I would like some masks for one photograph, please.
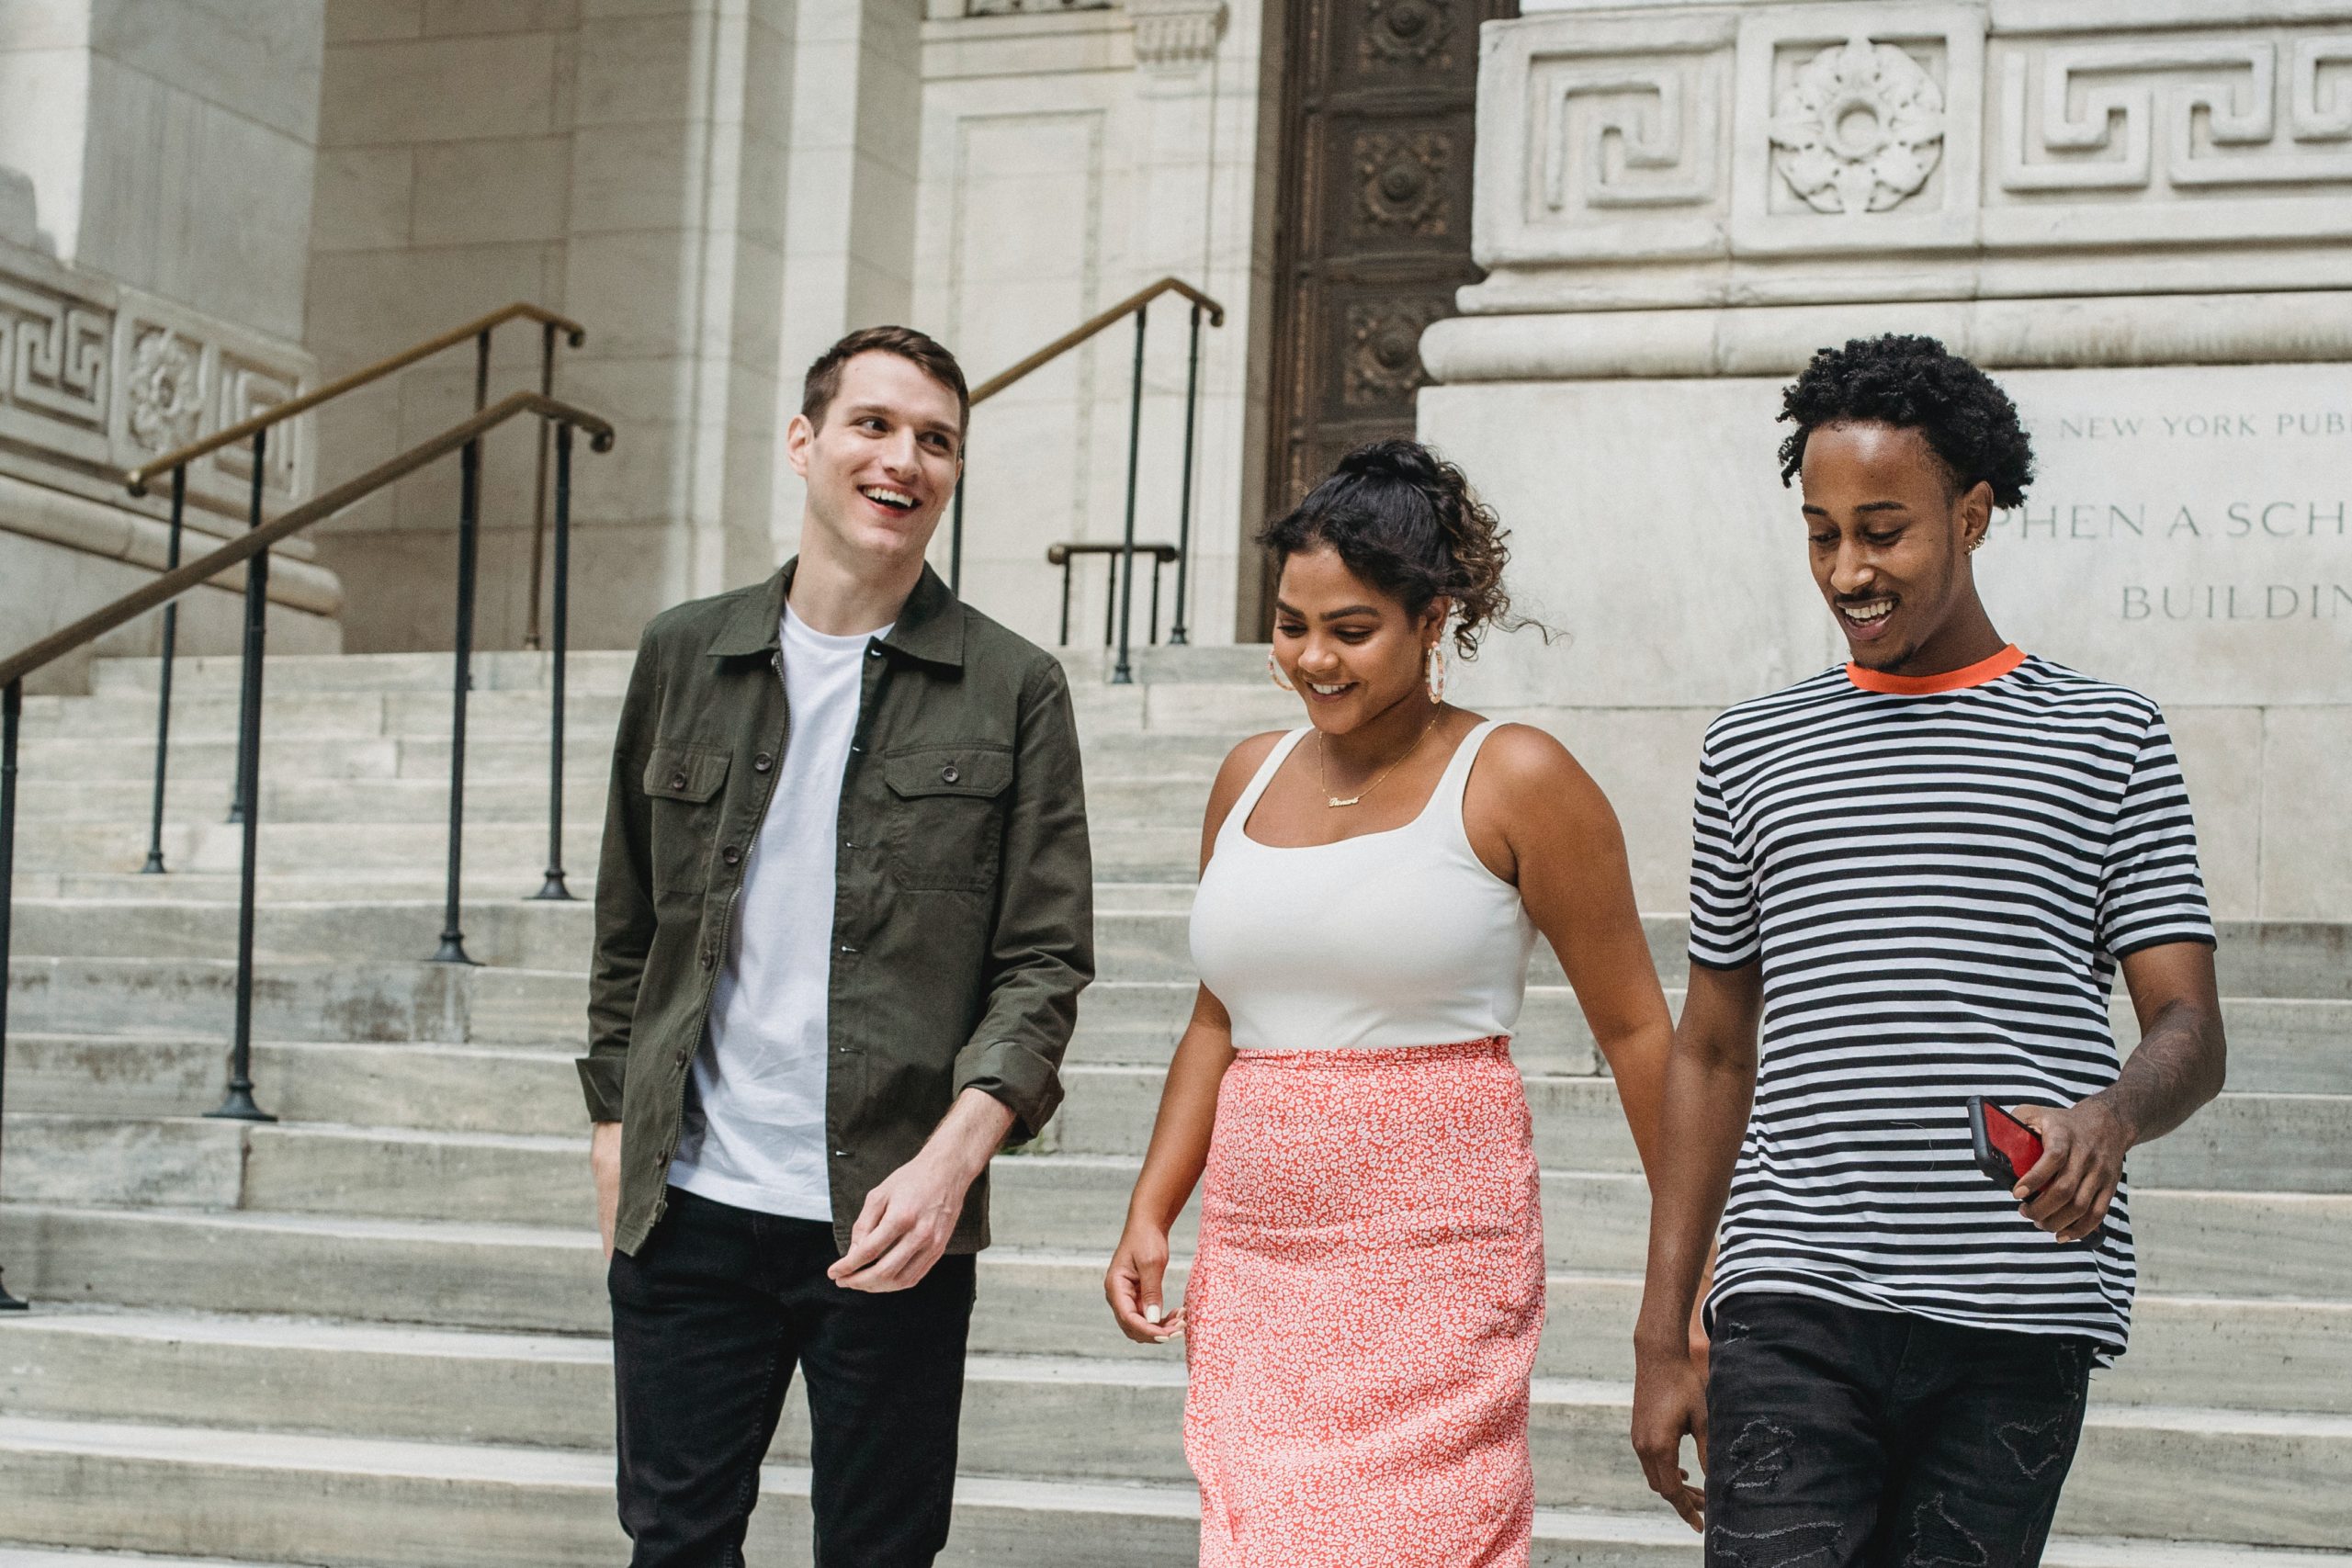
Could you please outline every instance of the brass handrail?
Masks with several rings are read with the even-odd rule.
[[[571,346],[577,348],[584,342],[585,327],[533,303],[516,302],[420,343],[157,458],[125,471],[124,483],[133,496],[144,496],[151,479],[229,446],[440,352],[482,335],[510,320],[527,319],[564,333]]]
[[[1166,276],[1103,310],[1018,363],[972,389],[968,401],[978,404],[1145,306],[1161,295],[1172,292],[1181,295],[1207,312],[1210,326],[1223,326],[1226,308],[1201,291],[1175,276]]]
[[[466,420],[239,536],[196,561],[171,571],[0,661],[0,689],[282,541],[468,443],[519,413],[531,412],[545,420],[572,424],[589,434],[594,450],[609,451],[616,436],[612,425],[592,412],[536,392],[519,390]]]

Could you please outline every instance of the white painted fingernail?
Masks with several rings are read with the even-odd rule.
[[[1156,1325],[1163,1321],[1163,1309],[1158,1304],[1149,1304],[1143,1310],[1147,1323]]]

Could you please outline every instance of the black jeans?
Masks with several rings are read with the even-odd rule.
[[[1706,1472],[1706,1568],[2036,1568],[2083,1424],[2093,1346],[2089,1339],[1963,1327],[1896,1312],[1861,1310],[1797,1294],[1756,1292],[1726,1298],[1715,1312],[1708,1387],[1709,1457]]]
[[[946,1256],[911,1290],[878,1294],[844,1291],[824,1274],[837,1258],[831,1224],[755,1213],[672,1189],[664,1216],[635,1257],[616,1252],[609,1271],[618,1416],[618,1495],[621,1524],[634,1543],[632,1568],[737,1568],[764,1458],[797,1362],[806,1371],[810,1415],[815,1561],[820,1568],[925,1568],[948,1538],[966,1346],[975,1289],[975,1258]]]

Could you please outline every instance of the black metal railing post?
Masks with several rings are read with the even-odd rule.
[[[536,419],[537,452],[532,537],[528,578],[528,593],[524,648],[534,652],[542,648],[540,605],[544,586],[542,579],[542,547],[546,526],[549,460],[549,420]],[[556,328],[554,322],[543,322],[541,333],[539,390],[542,396],[552,398],[553,367],[556,351]]]
[[[1183,448],[1180,494],[1180,510],[1175,597],[1170,639],[1170,646],[1187,645],[1186,606],[1190,557],[1190,525],[1193,479],[1194,446],[1198,395],[1198,378],[1203,309],[1196,301],[1191,307]]]
[[[249,510],[249,531],[262,526],[265,465],[267,428],[254,433],[253,467]],[[243,821],[248,814],[250,782],[241,768],[236,772],[227,821],[233,825]],[[245,704],[258,699],[259,682],[256,671],[243,671],[241,681],[240,736],[254,716],[246,711]],[[249,636],[254,611],[253,598],[256,572],[266,585],[266,550],[248,566],[246,614]]]
[[[1122,581],[1117,657],[1111,683],[1134,683],[1130,652],[1136,518],[1148,308],[1138,308],[1135,313],[1136,328],[1131,398],[1130,435],[1122,554],[1118,568]]]
[[[19,680],[0,690],[0,1128],[5,1128],[5,1080],[13,883],[13,861],[22,687]],[[0,1311],[24,1311],[28,1305],[0,1285]]]
[[[151,820],[151,841],[141,874],[164,874],[166,871],[162,843],[165,807],[168,746],[178,603],[175,600],[164,606],[161,628],[157,730]],[[186,489],[186,465],[174,468],[166,572],[178,569],[182,553]]]
[[[468,441],[461,451],[460,507],[453,684],[452,748],[444,931],[431,962],[472,964],[464,948],[461,926],[461,886],[466,730],[477,566],[481,441],[479,436]]]
[[[268,551],[263,548],[250,558],[247,569],[237,772],[242,832],[235,1009],[228,1084],[222,1103],[209,1117],[266,1122],[277,1120],[255,1104],[251,1069],[256,911],[256,878],[260,751],[263,714],[263,676],[266,620]],[[260,525],[267,432],[254,433],[250,510],[254,526]]]
[[[552,616],[551,720],[548,863],[543,886],[534,898],[545,900],[570,900],[573,897],[566,886],[562,857],[567,635],[568,631],[568,530],[573,431],[569,423],[559,423],[555,431],[554,570]]]

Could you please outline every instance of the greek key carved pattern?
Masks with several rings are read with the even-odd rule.
[[[223,349],[218,354],[217,395],[209,421],[210,428],[220,429],[265,412],[292,398],[300,389],[282,370]],[[295,487],[307,418],[297,418],[272,428],[266,447],[267,468],[265,491],[289,494]],[[242,444],[223,449],[215,457],[215,467],[243,483],[251,483],[251,446]]]
[[[1703,204],[1719,192],[1718,152],[1721,107],[1713,83],[1701,80],[1698,61],[1657,65],[1597,62],[1577,65],[1552,63],[1544,78],[1552,127],[1543,148],[1544,203],[1555,215],[1579,209],[1637,208]]]
[[[2004,61],[1999,179],[2003,189],[2016,193],[2292,185],[2352,182],[2352,33],[2286,41],[2192,35],[2175,39],[2113,41],[2010,52]]]
[[[0,278],[0,375],[6,378],[0,391],[13,405],[92,431],[103,431],[106,423],[107,352],[113,322],[111,313],[90,302],[62,296],[22,280]]]

